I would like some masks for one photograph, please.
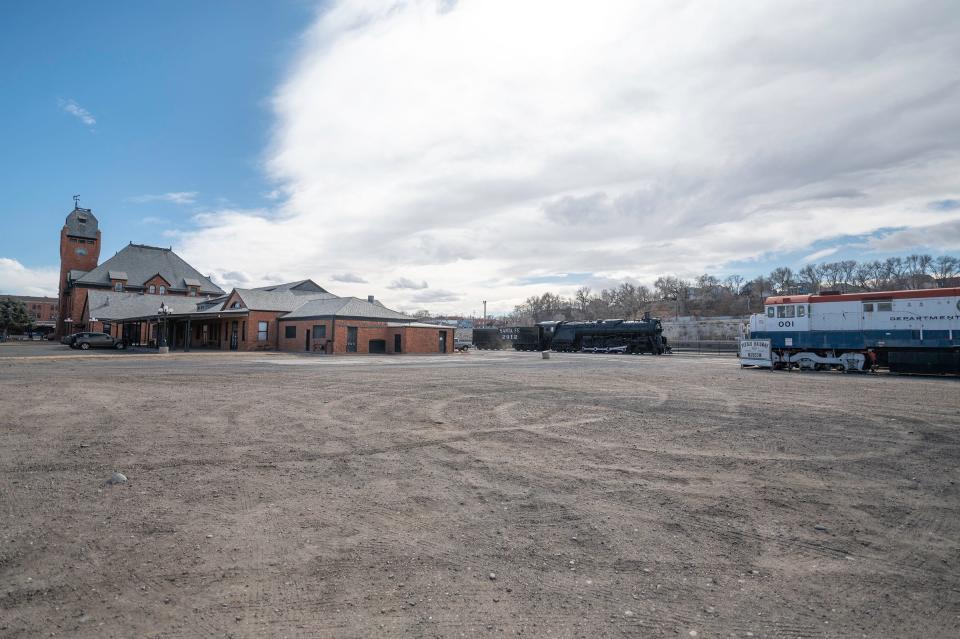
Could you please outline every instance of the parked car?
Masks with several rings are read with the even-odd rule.
[[[107,333],[95,332],[85,332],[75,334],[71,343],[69,344],[71,348],[86,350],[93,348],[114,348],[120,351],[126,347],[125,342],[121,339],[115,339]]]
[[[61,338],[61,343],[65,345],[72,345],[73,341],[76,336],[76,334],[69,334],[62,337]]]
[[[472,345],[472,341],[461,339],[454,339],[454,347],[456,351],[464,352],[470,349]]]

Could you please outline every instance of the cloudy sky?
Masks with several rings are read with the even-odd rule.
[[[56,292],[57,231],[76,191],[99,217],[106,247],[118,249],[129,240],[171,246],[226,287],[311,277],[337,294],[375,295],[397,309],[476,313],[485,298],[492,312],[505,312],[528,296],[548,289],[566,294],[585,284],[596,288],[625,279],[649,284],[660,274],[738,273],[750,277],[778,265],[847,257],[866,259],[915,251],[960,254],[960,4],[952,0],[866,3],[505,0],[345,0],[314,5],[291,1],[265,17],[243,2],[224,28],[258,35],[199,46],[171,73],[169,48],[112,40],[112,31],[102,33],[103,60],[88,60],[82,77],[63,82],[56,95],[42,80],[49,71],[10,46],[0,54],[17,57],[24,71],[0,77],[50,107],[34,117],[56,119],[56,127],[72,127],[53,184],[41,180],[47,163],[17,163],[15,194],[0,210],[27,239],[0,240],[0,291]],[[153,31],[218,25],[217,5],[174,2]],[[90,92],[90,84],[106,84],[104,64],[118,77],[135,76],[139,91]],[[152,119],[135,107],[151,92],[174,104]],[[136,33],[142,15],[122,14],[110,24]],[[89,147],[97,150],[80,170],[76,161]]]

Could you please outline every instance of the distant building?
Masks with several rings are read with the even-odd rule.
[[[57,319],[58,299],[49,297],[24,296],[16,295],[1,295],[0,299],[8,299],[13,301],[22,303],[26,308],[31,321],[36,329],[40,329],[41,332],[52,332],[55,328]]]

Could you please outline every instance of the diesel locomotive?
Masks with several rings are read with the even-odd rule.
[[[765,313],[750,316],[750,339],[769,340],[771,366],[775,368],[862,370],[884,367],[893,372],[960,374],[960,288],[932,289],[845,294],[823,293],[816,295],[784,295],[769,297],[765,300]]]
[[[631,354],[648,353],[659,355],[670,351],[660,320],[648,317],[641,320],[624,320],[618,319],[590,321],[559,321],[543,322],[531,327],[508,327],[473,329],[473,342],[475,347],[482,350],[499,350],[512,348],[521,351],[539,351],[625,353]]]

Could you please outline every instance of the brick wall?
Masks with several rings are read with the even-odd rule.
[[[385,353],[394,353],[395,335],[401,335],[401,353],[439,353],[439,335],[441,331],[447,333],[446,353],[453,353],[453,328],[391,327],[381,321],[340,319],[319,319],[315,320],[279,321],[279,350],[287,352],[307,352],[307,331],[310,331],[310,351],[318,352],[347,353],[348,328],[355,327],[357,331],[357,354],[370,353],[370,340],[381,340],[385,342]],[[326,339],[316,339],[312,331],[316,325],[326,326]],[[288,326],[294,327],[294,337],[286,337],[286,330]]]

